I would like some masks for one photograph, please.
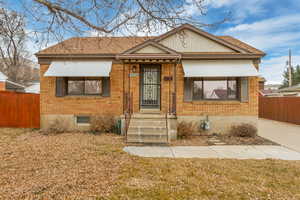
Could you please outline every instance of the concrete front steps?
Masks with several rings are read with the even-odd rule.
[[[160,114],[146,113],[138,113],[132,115],[127,133],[127,142],[130,143],[147,143],[164,144],[168,143],[168,133],[165,115]]]

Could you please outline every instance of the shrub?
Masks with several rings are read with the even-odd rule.
[[[90,130],[94,133],[107,133],[112,131],[115,125],[115,118],[113,116],[109,115],[105,115],[101,116],[95,116],[91,117],[90,126]]]
[[[242,124],[236,125],[232,125],[229,133],[231,136],[240,137],[252,137],[252,138],[256,136],[257,136],[257,128],[251,124],[243,123]]]
[[[40,131],[44,134],[57,134],[64,133],[68,131],[68,121],[66,119],[59,117],[50,122],[49,126],[48,127],[48,128],[43,129]]]
[[[180,139],[187,139],[191,138],[192,135],[196,132],[197,128],[196,129],[196,124],[192,122],[188,122],[182,121],[177,124],[177,134]]]

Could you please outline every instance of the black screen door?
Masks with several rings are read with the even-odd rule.
[[[140,102],[141,108],[160,108],[160,95],[161,87],[160,89],[161,83],[161,75],[160,77],[161,71],[161,67],[160,65],[148,64],[143,64],[145,65],[141,65],[141,79],[140,84],[141,91],[140,89],[141,98]]]

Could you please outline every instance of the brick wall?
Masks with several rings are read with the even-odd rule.
[[[55,77],[44,77],[43,75],[50,65],[41,65],[40,69],[41,85],[40,97],[41,101],[41,115],[69,115],[92,114],[104,114],[109,113],[117,116],[123,114],[123,75],[124,77],[124,87],[125,91],[129,91],[133,96],[133,102],[134,112],[139,112],[140,93],[139,88],[140,76],[137,74],[134,76],[130,77],[130,91],[128,78],[133,66],[136,66],[136,74],[139,73],[139,64],[113,64],[111,74],[111,93],[110,97],[75,96],[55,97]],[[257,95],[258,85],[258,78],[249,78],[249,89],[250,93],[249,98],[249,102],[244,103],[237,101],[210,101],[188,102],[183,102],[183,88],[184,84],[183,69],[181,65],[178,65],[177,70],[177,112],[178,116],[195,116],[204,115],[227,116],[258,116],[258,99]],[[170,106],[170,94],[173,90],[173,81],[165,81],[163,77],[168,76],[172,76],[174,64],[162,64],[161,81],[161,109],[164,113],[167,112]],[[125,69],[125,74],[123,74],[123,69]]]
[[[231,101],[204,101],[184,102],[184,75],[182,65],[178,65],[177,70],[177,114],[183,116],[208,115],[227,116],[234,115],[232,116],[243,115],[247,115],[258,116],[258,98],[257,94],[258,90],[258,78],[255,77],[249,78],[249,102]]]
[[[75,96],[55,97],[55,77],[44,77],[43,73],[45,73],[49,66],[50,65],[40,65],[40,76],[41,86],[40,95],[41,115],[55,115],[60,114],[65,115],[72,114],[76,115],[83,114],[104,114],[108,113],[114,115],[121,115],[123,112],[123,64],[113,64],[111,74],[111,90],[110,97],[84,96]]]
[[[1,82],[0,80],[0,91],[5,91],[6,90],[5,83],[6,82]]]

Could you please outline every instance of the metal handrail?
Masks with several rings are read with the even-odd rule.
[[[133,112],[133,105],[132,94],[131,94],[127,92],[125,94],[125,105],[126,103],[125,108],[125,134],[127,138],[127,132],[129,127],[130,119],[131,121],[131,116]]]
[[[171,112],[172,114],[176,114],[176,93],[174,92],[172,92],[171,96],[172,94],[172,98],[170,99],[172,99]]]

